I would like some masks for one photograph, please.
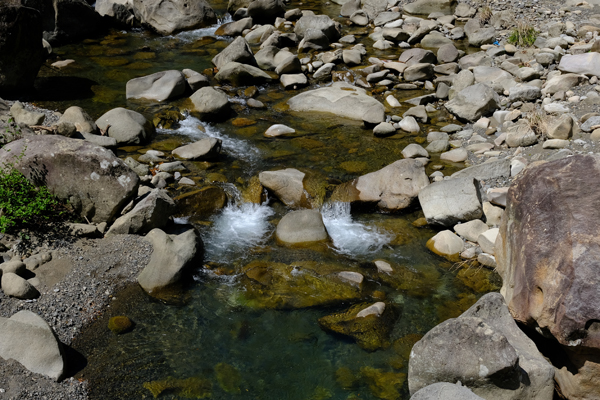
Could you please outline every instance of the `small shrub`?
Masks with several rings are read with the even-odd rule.
[[[483,24],[487,24],[490,20],[493,14],[493,12],[490,6],[486,5],[479,10],[479,19]]]
[[[11,166],[5,166],[5,168],[0,170],[0,232],[5,233],[9,233],[17,229],[24,228],[35,228],[43,225],[59,216],[62,212],[59,210],[60,206],[55,197],[50,193],[46,187],[36,187],[22,174],[17,170]]]
[[[537,33],[534,27],[524,22],[518,22],[516,26],[511,33],[508,39],[508,43],[521,46],[525,46],[529,47],[532,46],[537,38]]]

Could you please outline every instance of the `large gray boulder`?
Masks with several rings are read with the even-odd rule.
[[[445,382],[439,382],[427,386],[419,390],[411,396],[410,400],[452,400],[456,399],[465,400],[485,400],[481,397],[476,395],[468,388],[458,383],[454,384]]]
[[[109,17],[121,24],[128,25],[133,25],[135,20],[135,16],[133,8],[133,0],[97,0],[94,7],[95,11],[101,16]]]
[[[250,16],[239,20],[226,23],[222,25],[215,31],[215,35],[222,36],[237,36],[241,35],[243,31],[247,29],[251,29],[253,25],[253,20]]]
[[[142,198],[135,206],[132,210],[115,220],[115,221],[107,233],[107,235],[125,234],[141,234],[146,233],[155,228],[164,228],[169,222],[171,217],[176,211],[176,207],[175,203],[169,196],[165,190],[159,189],[153,189]]]
[[[7,93],[14,93],[31,88],[45,57],[45,50],[42,44],[42,18],[40,12],[31,8],[20,6],[0,6],[0,94]]]
[[[410,358],[408,379],[409,391],[414,394],[421,389],[437,382],[461,383],[467,386],[476,394],[486,399],[552,400],[554,391],[554,368],[538,351],[535,344],[521,331],[514,321],[500,293],[489,293],[459,317],[454,319],[450,319],[435,327],[413,346]]]
[[[472,178],[463,178],[461,179],[454,179],[435,182],[421,190],[418,195],[419,202],[426,218],[428,223],[434,225],[441,225],[447,227],[453,226],[459,222],[466,222],[471,220],[480,218],[483,214],[481,202],[481,188],[478,182]]]
[[[307,199],[305,194],[303,182],[305,175],[306,174],[294,168],[288,168],[281,170],[260,172],[259,177],[260,183],[266,188],[274,193],[276,197],[282,201],[288,207],[296,208],[305,205]]]
[[[554,76],[546,81],[542,88],[542,94],[548,94],[552,95],[558,92],[565,91],[565,92],[580,84],[586,79],[585,76],[578,74],[569,73],[565,74]]]
[[[403,159],[395,162],[377,171],[367,174],[338,186],[332,195],[332,200],[345,202],[373,204],[384,210],[399,210],[410,206],[423,188],[429,185],[429,180],[425,172],[423,165],[420,161],[412,159]]]
[[[191,279],[191,274],[192,269],[201,265],[203,254],[203,243],[197,231],[193,228],[189,228],[180,233],[168,234],[158,228],[152,230],[146,235],[146,239],[153,245],[153,251],[149,263],[138,276],[137,280],[141,287],[148,293],[156,297],[160,297],[162,291],[168,290],[177,285],[186,283],[187,278]]]
[[[267,73],[256,67],[249,65],[231,61],[220,68],[219,72],[215,75],[215,79],[220,83],[227,83],[236,86],[243,86],[260,85],[270,81],[272,78]]]
[[[450,176],[453,178],[473,178],[479,180],[483,180],[494,179],[502,177],[510,177],[511,173],[510,166],[510,159],[490,161],[484,163],[472,166],[456,172]]]
[[[108,111],[96,120],[96,125],[101,129],[107,132],[108,136],[116,139],[117,143],[120,145],[145,144],[151,140],[155,134],[155,128],[151,121],[149,121],[141,114],[134,111],[119,107]]]
[[[497,67],[478,66],[473,69],[473,73],[475,82],[485,84],[493,89],[496,93],[500,94],[516,85],[516,82],[511,74]]]
[[[498,94],[490,87],[482,83],[478,83],[462,90],[449,101],[445,105],[446,109],[460,119],[475,122],[481,117],[492,113],[500,107],[500,100]]]
[[[330,42],[335,42],[341,37],[339,25],[327,15],[323,15],[305,14],[295,23],[294,32],[300,40],[304,38],[309,30],[313,30],[318,31],[325,35]]]
[[[288,100],[288,104],[292,111],[310,112],[322,112],[331,113],[339,116],[357,120],[361,120],[370,124],[377,124],[384,121],[385,116],[384,114],[385,110],[383,104],[367,94],[365,90],[348,84],[343,82],[335,82],[331,86],[307,91],[295,96]]]
[[[321,242],[327,240],[328,234],[323,222],[321,213],[317,210],[304,209],[304,210],[292,211],[285,215],[280,221],[277,226],[276,233],[277,240],[281,243],[289,245],[300,245],[310,243]]]
[[[210,6],[205,0],[197,0],[193,1],[185,0],[133,0],[133,6],[136,17],[144,24],[149,26],[158,33],[165,35],[170,35],[182,31],[200,28],[212,25],[217,22],[216,14]]]
[[[126,85],[126,98],[144,99],[162,101],[173,99],[182,96],[185,92],[187,87],[186,80],[182,72],[174,70],[160,72],[134,79],[128,81]]]
[[[253,18],[254,23],[263,24],[270,24],[274,23],[277,17],[283,17],[286,9],[283,0],[253,0],[248,6],[248,15]]]
[[[27,310],[23,310],[8,318],[0,317],[0,357],[6,360],[13,359],[32,372],[44,375],[56,380],[61,379],[65,372],[65,362],[63,357],[62,346],[50,326],[39,315]]]
[[[65,138],[61,136],[41,135],[15,141],[0,149],[0,163],[11,163],[29,179],[37,185],[45,184],[51,193],[64,201],[68,201],[78,215],[93,222],[102,222],[111,221],[137,192],[139,177],[109,150],[82,140]],[[19,159],[14,157],[23,154]]]
[[[211,137],[207,137],[186,145],[178,147],[172,151],[173,155],[181,159],[188,160],[213,160],[219,156],[222,145],[222,141],[223,140]]]
[[[413,14],[420,14],[424,15],[436,12],[441,12],[447,15],[452,14],[457,4],[457,0],[417,0],[417,1],[404,5],[404,11]]]
[[[562,57],[558,67],[559,70],[569,73],[581,74],[589,76],[595,76],[600,77],[600,53],[596,52],[591,52],[589,53],[570,55],[566,55]]]
[[[234,61],[240,63],[255,66],[257,65],[254,55],[249,45],[245,39],[242,36],[238,37],[223,50],[212,59],[212,63],[219,69],[220,69],[230,62]]]
[[[37,289],[26,280],[20,276],[15,273],[3,271],[1,279],[1,286],[3,291],[5,295],[18,298],[19,299],[33,299],[39,297],[40,294]]]
[[[96,124],[86,111],[80,107],[76,106],[72,106],[65,110],[65,111],[57,123],[67,122],[74,125],[78,132],[83,133],[96,133],[98,129]]]
[[[222,120],[227,118],[231,111],[231,110],[227,95],[223,91],[210,87],[204,87],[195,92],[190,98],[190,100],[193,106],[192,112],[198,115],[203,120]]]

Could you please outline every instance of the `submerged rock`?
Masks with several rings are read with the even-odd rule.
[[[126,333],[132,330],[134,325],[132,321],[128,317],[124,316],[116,316],[111,318],[110,318],[108,323],[108,327],[113,333],[118,334],[116,335]]]
[[[289,265],[281,263],[262,261],[257,260],[243,267],[242,271],[244,275],[244,291],[239,292],[238,301],[245,306],[256,308],[290,309],[342,304],[343,302],[359,300],[364,296],[361,289],[339,278],[338,273],[348,269],[342,265],[317,263],[313,261],[300,261]]]
[[[330,331],[350,337],[354,339],[360,347],[366,350],[374,351],[380,348],[385,348],[390,345],[389,336],[393,327],[394,323],[398,316],[397,311],[392,307],[382,302],[380,302],[370,305],[364,303],[355,305],[345,311],[320,318],[318,321],[322,329]]]
[[[367,94],[365,90],[342,82],[334,82],[332,86],[307,91],[295,96],[288,101],[291,110],[305,112],[325,112],[352,119],[359,120],[372,124],[377,124],[384,121],[384,108],[383,104]]]

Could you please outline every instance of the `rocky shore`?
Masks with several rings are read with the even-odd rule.
[[[0,55],[0,92],[12,101],[0,101],[1,163],[11,163],[32,182],[41,182],[61,200],[68,201],[78,221],[68,222],[63,238],[34,237],[27,248],[17,236],[3,235],[0,304],[0,356],[16,360],[0,363],[0,392],[8,398],[87,399],[86,382],[72,378],[86,362],[70,345],[84,327],[106,312],[119,289],[138,283],[149,296],[165,301],[191,283],[190,273],[202,267],[203,243],[196,228],[172,222],[195,202],[204,205],[198,216],[205,218],[222,209],[228,201],[224,188],[198,180],[196,162],[209,163],[223,156],[222,139],[206,138],[167,151],[149,150],[140,155],[118,158],[112,149],[151,144],[160,126],[179,123],[184,113],[209,122],[232,120],[235,109],[260,110],[266,106],[253,96],[265,85],[300,91],[279,107],[297,115],[324,112],[363,123],[365,134],[380,138],[408,137],[413,142],[401,150],[402,159],[324,190],[326,179],[287,165],[240,180],[245,201],[260,204],[267,197],[283,204],[288,212],[278,221],[274,236],[279,246],[318,246],[330,240],[320,209],[323,204],[336,201],[385,213],[397,213],[417,207],[424,213],[414,226],[432,226],[440,231],[427,242],[428,249],[446,259],[496,269],[503,279],[501,294],[487,294],[461,316],[438,325],[414,345],[410,358],[407,387],[415,400],[459,393],[470,399],[552,399],[555,381],[566,399],[599,399],[596,326],[599,317],[595,308],[582,305],[596,300],[595,272],[596,180],[600,135],[600,5],[597,1],[557,3],[543,0],[494,2],[339,0],[340,16],[333,18],[266,0],[228,2],[233,21],[220,25],[215,34],[232,39],[212,59],[214,67],[200,72],[188,69],[164,71],[130,80],[123,89],[127,98],[163,102],[187,99],[185,110],[148,117],[127,108],[113,108],[94,120],[76,104],[60,113],[17,101],[32,85],[43,59],[52,53],[51,46],[82,39],[85,33],[60,19],[84,9],[81,17],[98,33],[104,23],[122,27],[141,26],[164,36],[214,24],[217,18],[210,5],[201,0],[191,9],[175,7],[173,20],[141,1],[98,0],[94,10],[82,0],[49,10],[15,0],[0,9],[0,33],[11,33],[32,22],[39,28],[18,43],[0,42],[0,48],[26,48],[28,57],[10,64]],[[248,264],[239,271],[255,301],[267,308],[299,308],[361,300],[364,280],[385,282],[395,269],[383,260],[376,260],[370,273],[337,267],[322,273],[308,266]],[[399,317],[392,304],[379,301],[319,319],[321,329],[349,336],[367,351],[389,347],[389,324]],[[327,298],[290,298],[297,268],[309,271],[333,294]],[[49,339],[43,346],[55,349],[39,358],[11,342],[19,331]],[[552,342],[553,348],[566,354],[563,366],[539,351],[514,320]],[[276,124],[263,133],[269,140],[284,140],[296,134],[296,127]],[[185,186],[199,190],[173,199],[168,190]],[[417,89],[424,94],[413,98],[404,94]],[[442,114],[441,125],[428,125]],[[376,340],[363,332],[377,332]],[[276,298],[263,297],[272,290]]]

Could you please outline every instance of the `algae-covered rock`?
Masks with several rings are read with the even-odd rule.
[[[388,400],[395,400],[400,398],[399,390],[401,389],[406,379],[406,374],[402,373],[388,372],[371,367],[363,367],[360,371],[364,380],[368,385],[373,395],[381,399]]]
[[[110,318],[108,323],[108,327],[113,333],[118,334],[122,334],[128,332],[132,330],[134,325],[130,318],[126,316],[117,316]]]
[[[355,389],[358,385],[359,381],[359,377],[353,373],[351,369],[347,367],[341,367],[336,370],[335,376],[337,383],[344,389],[348,390]]]
[[[216,365],[215,370],[217,378],[219,385],[222,389],[228,393],[235,394],[240,394],[241,390],[240,386],[242,382],[241,374],[235,367],[229,364],[223,362]]]
[[[341,265],[319,263],[310,261],[296,262],[290,265],[274,262],[256,260],[242,268],[244,276],[243,282],[245,290],[240,292],[238,300],[244,305],[255,308],[289,309],[338,304],[343,302],[359,300],[363,295],[360,289],[340,279],[337,274],[348,268]]]
[[[480,267],[475,267],[473,268],[463,268],[457,272],[457,278],[466,286],[478,293],[486,293],[494,291],[499,291],[502,285],[501,277],[495,271]]]
[[[398,316],[397,309],[383,303],[377,303],[373,305],[367,303],[363,303],[352,306],[344,312],[332,314],[321,318],[318,321],[322,329],[330,331],[353,338],[362,349],[372,351],[389,346],[389,336],[394,323]],[[378,304],[384,305],[376,310]],[[373,311],[365,312],[369,310]]]
[[[165,378],[167,379],[148,382],[144,382],[143,387],[149,390],[155,398],[165,392],[169,392],[182,397],[192,399],[200,399],[212,396],[212,383],[207,379],[200,377],[192,377],[184,379],[179,379],[170,377]]]
[[[440,273],[436,267],[432,265],[390,265],[393,271],[387,272],[379,271],[374,263],[372,269],[366,274],[369,278],[382,283],[397,290],[403,291],[408,295],[412,297],[418,297],[422,298],[427,297],[436,291],[440,284]]]
[[[242,198],[247,202],[256,204],[260,204],[267,199],[264,193],[264,188],[261,183],[258,176],[253,176],[248,182],[247,186],[242,189]]]
[[[477,302],[477,297],[471,293],[462,293],[458,295],[456,300],[448,301],[443,302],[439,304],[437,308],[438,318],[440,322],[444,321],[450,318],[455,318],[459,316]]]
[[[391,348],[393,351],[393,355],[388,359],[387,364],[394,368],[399,370],[407,366],[408,366],[409,359],[411,350],[415,343],[419,341],[422,337],[422,335],[416,334],[409,334],[398,339],[393,342]]]
[[[223,189],[217,186],[208,186],[182,194],[174,198],[174,200],[178,208],[178,212],[174,215],[179,216],[190,216],[198,218],[205,218],[226,206],[227,201],[227,197]]]

